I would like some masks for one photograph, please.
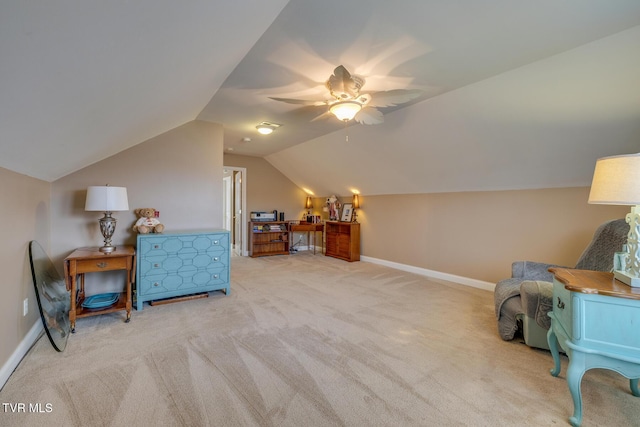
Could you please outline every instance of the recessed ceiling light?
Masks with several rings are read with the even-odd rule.
[[[256,126],[256,128],[260,134],[266,135],[270,134],[276,129],[282,125],[274,123],[266,122],[262,122]]]

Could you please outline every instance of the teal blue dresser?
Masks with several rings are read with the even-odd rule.
[[[558,376],[561,368],[558,345],[565,351],[569,359],[566,377],[574,405],[574,411],[569,421],[573,427],[581,425],[582,415],[581,379],[587,370],[596,368],[612,370],[630,379],[631,394],[639,397],[638,380],[640,372],[640,288],[633,288],[615,280],[612,273],[569,269],[553,268],[549,270],[554,273],[553,296],[553,311],[548,315],[551,319],[551,327],[548,333],[548,342],[554,361],[554,367],[551,371],[552,376]]]
[[[226,295],[230,295],[230,255],[229,244],[230,238],[228,230],[212,230],[210,231],[149,234],[138,234],[137,239],[137,261],[134,297],[137,311],[142,310],[144,302],[224,289]]]

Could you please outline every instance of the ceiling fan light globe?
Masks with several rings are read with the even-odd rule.
[[[355,101],[340,101],[335,103],[330,106],[329,111],[336,116],[339,120],[347,122],[353,119],[357,113],[361,110],[362,106],[361,104]]]

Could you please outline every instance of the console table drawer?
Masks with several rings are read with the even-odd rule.
[[[578,313],[581,319],[577,319],[581,329],[574,334],[574,338],[577,344],[607,352],[612,352],[620,354],[626,354],[640,360],[640,334],[637,329],[640,324],[640,316],[637,301],[620,298],[603,297],[599,295],[583,295],[579,300],[580,309],[574,306],[574,310]]]

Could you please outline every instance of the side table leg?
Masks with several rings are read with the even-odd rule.
[[[557,337],[553,331],[553,325],[548,331],[547,335],[547,339],[548,343],[553,359],[554,363],[554,367],[550,371],[552,376],[556,377],[560,374],[561,368],[560,358],[559,354]]]
[[[638,387],[638,378],[634,378],[636,379],[630,379],[630,388],[632,392],[633,395],[637,397],[640,397],[640,391]]]
[[[585,354],[578,351],[573,351],[571,355],[567,372],[567,381],[574,405],[574,410],[573,414],[569,419],[570,424],[574,427],[580,427],[583,415],[582,412],[581,380],[585,372]]]
[[[132,306],[132,282],[131,277],[134,273],[130,270],[127,271],[126,290],[126,301],[125,305],[126,313],[126,318],[125,323],[129,323],[131,318]]]
[[[77,287],[77,281],[76,276],[74,273],[71,277],[71,287],[70,292],[71,290],[70,299],[71,299],[70,304],[69,316],[70,326],[71,333],[75,333],[76,315],[76,309]]]

